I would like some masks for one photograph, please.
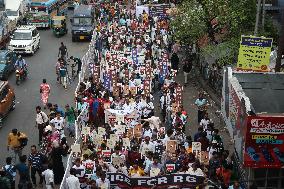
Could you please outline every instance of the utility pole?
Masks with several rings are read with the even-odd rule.
[[[278,42],[278,46],[276,62],[275,67],[275,72],[280,72],[281,67],[281,63],[282,57],[284,50],[284,12],[283,8],[284,8],[283,6],[281,9],[281,26],[279,38]]]
[[[259,20],[260,13],[261,3],[262,0],[258,0],[257,8],[256,19],[255,25],[254,36],[257,36],[258,32]]]
[[[266,12],[265,7],[265,0],[263,0],[262,3],[262,31],[264,31],[265,19],[265,12],[266,14],[265,10]]]

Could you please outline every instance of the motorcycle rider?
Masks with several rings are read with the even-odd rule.
[[[26,62],[22,57],[20,54],[18,57],[18,59],[15,63],[15,65],[14,65],[16,69],[19,68],[21,73],[23,70],[23,73],[26,77],[27,75],[27,66]]]

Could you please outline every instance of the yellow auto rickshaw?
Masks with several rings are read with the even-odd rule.
[[[66,34],[67,34],[68,31],[66,23],[66,17],[64,16],[53,16],[51,22],[52,29],[55,36],[58,37],[62,36]]]

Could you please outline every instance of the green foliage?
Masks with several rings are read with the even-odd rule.
[[[186,42],[195,41],[204,35],[206,30],[205,13],[202,7],[197,1],[198,0],[186,0],[178,7],[179,13],[175,19],[171,22],[171,26],[174,32],[174,37],[179,40],[184,41]]]
[[[229,64],[235,61],[238,51],[240,39],[241,35],[252,34],[254,26],[256,11],[256,0],[188,0],[184,0],[182,4],[178,8],[179,15],[172,21],[171,25],[173,29],[175,38],[185,42],[189,42],[191,43],[197,41],[201,37],[209,33],[211,26],[210,21],[214,19],[218,19],[218,25],[214,32],[219,31],[224,28],[228,28],[228,34],[222,39],[222,43],[216,45],[211,43],[206,47],[201,50],[202,55],[207,56],[209,55],[214,56],[219,55],[216,58],[219,65]]]
[[[239,48],[240,41],[240,37],[235,37],[237,38],[232,38],[222,43],[216,45],[210,44],[207,46],[201,49],[201,52],[202,56],[207,57],[213,57],[215,60],[216,58],[216,63],[220,66],[222,66],[230,64],[233,62],[235,62],[237,53]]]

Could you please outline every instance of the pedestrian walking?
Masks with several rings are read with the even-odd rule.
[[[82,62],[80,58],[71,56],[70,59],[72,59],[74,62],[76,67],[77,64],[77,76],[78,76],[81,70],[82,64]]]
[[[68,189],[76,189],[80,188],[80,183],[78,177],[75,176],[76,172],[76,169],[72,168],[70,170],[70,175],[71,176],[67,177],[66,182]]]
[[[10,181],[11,189],[15,189],[15,181],[16,173],[16,169],[14,165],[12,165],[12,159],[11,157],[7,157],[6,160],[6,164],[3,168],[3,172],[4,171],[6,176],[9,180]]]
[[[24,155],[20,157],[20,163],[15,166],[15,167],[18,172],[20,177],[18,185],[18,189],[28,189],[32,188],[32,185],[30,181],[30,175],[29,168],[26,164],[27,157],[28,156]]]
[[[198,123],[200,123],[203,118],[207,108],[207,101],[204,97],[204,93],[202,92],[199,93],[199,97],[200,98],[196,99],[195,104],[197,106],[198,110]]]
[[[46,189],[53,189],[54,185],[54,174],[52,169],[52,165],[50,164],[48,164],[48,168],[44,171],[42,172],[42,176],[44,176],[45,180]]]
[[[65,171],[62,160],[62,156],[66,154],[65,153],[64,149],[60,146],[58,141],[56,140],[52,142],[53,147],[51,153],[52,168],[53,168],[54,174],[54,184],[60,184],[64,176],[64,169]]]
[[[36,174],[37,172],[40,179],[39,185],[40,183],[40,186],[43,182],[42,169],[44,158],[45,158],[44,155],[37,151],[37,149],[35,145],[32,145],[31,148],[31,152],[28,159],[30,168],[31,168],[31,176],[32,182],[35,188],[36,186]]]
[[[9,152],[9,149],[13,150],[13,158],[15,159],[15,163],[18,155],[19,158],[22,154],[22,150],[27,143],[27,138],[26,134],[23,133],[18,131],[17,129],[12,129],[12,132],[8,134],[8,142],[7,149]]]
[[[177,54],[178,53],[173,53],[171,57],[171,66],[173,70],[178,71],[179,63],[179,58]]]
[[[75,111],[73,107],[71,107],[67,104],[65,107],[65,113],[66,127],[69,132],[69,136],[72,137],[76,136],[75,135],[75,122],[76,116]]]
[[[186,86],[188,82],[188,76],[190,72],[192,69],[192,62],[189,60],[185,60],[184,63],[183,67],[184,77],[184,85]]]
[[[44,110],[46,107],[47,102],[48,104],[48,100],[50,92],[50,88],[49,83],[48,85],[46,79],[43,79],[42,84],[40,86],[41,100],[44,106]]]
[[[60,79],[60,80],[64,88],[67,89],[67,68],[62,62],[59,69]]]
[[[57,112],[56,115],[56,117],[50,121],[50,123],[53,127],[54,125],[55,130],[59,131],[59,132],[61,136],[61,139],[63,135],[64,137],[64,118],[62,117],[61,116],[60,112]]]
[[[59,48],[58,57],[59,57],[65,60],[65,62],[68,56],[68,52],[67,47],[63,44],[65,43],[61,42],[61,46]]]
[[[60,66],[62,61],[61,58],[58,58],[57,63],[56,61],[55,67],[57,78],[57,82],[60,83],[61,83],[60,78],[60,71],[59,73],[60,69]]]
[[[41,111],[41,107],[39,106],[37,106],[36,109],[36,127],[38,128],[39,132],[39,144],[43,143],[42,142],[42,139],[45,127],[49,124],[49,121],[48,117],[45,112]]]

